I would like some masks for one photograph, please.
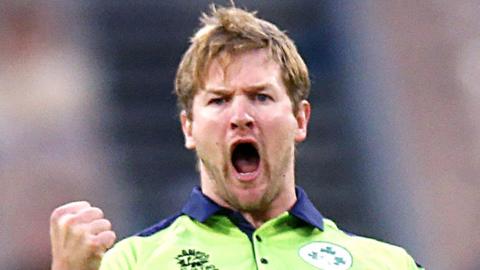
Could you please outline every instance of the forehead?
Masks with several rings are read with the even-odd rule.
[[[213,89],[224,88],[231,89],[248,87],[253,85],[266,84],[272,84],[282,88],[283,87],[283,83],[281,79],[280,67],[270,56],[270,55],[266,49],[257,49],[244,52],[231,54],[223,53],[213,59],[208,68],[204,81],[204,89]]]

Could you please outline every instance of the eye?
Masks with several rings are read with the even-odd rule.
[[[221,105],[225,103],[226,101],[226,99],[222,97],[215,97],[217,98],[213,98],[208,101],[208,105]]]
[[[265,102],[269,100],[273,100],[272,99],[269,95],[260,93],[258,94],[256,94],[255,99],[260,102]]]

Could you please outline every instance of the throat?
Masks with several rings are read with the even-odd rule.
[[[267,216],[269,215],[254,214],[250,212],[243,212],[241,213],[246,222],[247,222],[256,229],[263,225],[266,222],[271,219],[273,218],[269,217]]]

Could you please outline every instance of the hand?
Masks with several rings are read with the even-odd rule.
[[[104,216],[103,211],[96,207],[92,207],[88,202],[83,201],[79,202],[72,202],[56,208],[52,213],[50,220],[50,234],[52,250],[52,270],[98,270],[102,257],[106,250],[112,246],[116,238],[115,234],[111,229],[111,224],[109,220],[103,218]]]

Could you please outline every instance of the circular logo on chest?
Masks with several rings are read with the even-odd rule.
[[[352,265],[352,257],[350,253],[344,248],[340,246],[327,242],[312,242],[300,248],[299,252],[299,256],[308,263],[314,266],[319,269],[326,270],[345,270],[349,269]]]

